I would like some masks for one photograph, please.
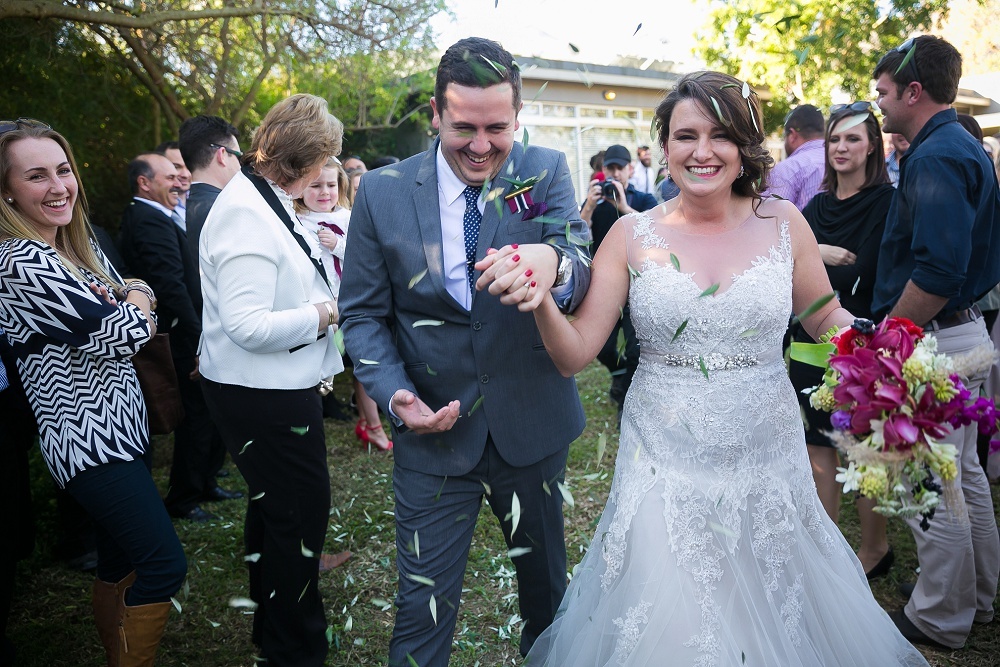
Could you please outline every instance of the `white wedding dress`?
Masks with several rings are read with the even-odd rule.
[[[685,234],[640,214],[623,218],[633,278],[628,299],[643,354],[625,403],[615,475],[607,505],[588,551],[576,570],[554,624],[537,640],[525,663],[530,666],[579,667],[588,665],[797,667],[927,665],[873,598],[858,559],[819,502],[810,469],[796,397],[783,363],[780,347],[791,309],[792,263],[788,225],[752,216],[737,229],[714,235]]]

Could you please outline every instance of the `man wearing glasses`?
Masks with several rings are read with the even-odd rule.
[[[991,165],[979,143],[959,125],[953,107],[961,74],[961,56],[951,44],[934,36],[919,36],[885,55],[874,70],[879,105],[884,116],[883,131],[903,135],[911,144],[901,159],[898,189],[889,210],[880,255],[872,309],[876,316],[907,317],[937,337],[939,351],[950,356],[973,398],[977,397],[991,364],[993,347],[982,317],[974,303],[1000,281],[1000,196]],[[920,574],[905,607],[890,615],[904,636],[912,642],[948,648],[962,648],[974,624],[991,622],[1000,566],[1000,543],[989,486],[976,452],[976,425],[957,429],[945,440],[958,448],[958,475],[954,483],[957,500],[942,502],[929,529],[921,529],[919,519],[908,519],[917,545]]]
[[[209,212],[220,192],[240,169],[239,159],[242,155],[238,141],[239,132],[236,128],[221,118],[214,116],[197,116],[185,120],[179,130],[179,140],[181,155],[191,171],[191,184],[187,204],[187,235],[188,249],[197,266],[198,260],[198,246],[201,230]]]

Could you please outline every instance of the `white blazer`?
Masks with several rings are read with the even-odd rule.
[[[333,328],[328,328],[322,338],[318,330],[320,315],[312,304],[333,299],[332,291],[290,232],[243,173],[238,173],[222,191],[208,215],[200,237],[199,254],[204,304],[200,364],[200,374],[215,382],[261,389],[306,389],[343,370],[343,361],[334,341]],[[290,200],[282,191],[275,190],[294,220]]]

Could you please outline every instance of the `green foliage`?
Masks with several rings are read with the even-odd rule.
[[[4,81],[4,93],[0,98],[0,118],[30,117],[43,120],[65,136],[73,148],[86,190],[93,221],[114,231],[130,194],[124,169],[131,157],[154,146],[153,128],[154,104],[150,96],[128,73],[92,51],[89,44],[73,27],[53,21],[35,21],[24,19],[0,20],[0,81]]]
[[[768,132],[779,127],[787,109],[801,103],[810,103],[822,107],[828,106],[834,91],[842,90],[854,99],[869,99],[871,72],[883,54],[900,43],[912,32],[929,28],[948,13],[948,0],[744,0],[716,1],[709,28],[700,37],[700,54],[710,66],[730,73],[757,86],[767,86],[774,95],[765,108],[765,125]]]

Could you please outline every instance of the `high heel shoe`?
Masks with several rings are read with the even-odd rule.
[[[385,446],[380,445],[372,440],[370,433],[380,431],[382,428],[381,424],[371,427],[367,426],[366,420],[362,418],[358,420],[355,429],[355,433],[357,437],[366,447],[371,446],[378,450],[387,452],[393,450],[393,443],[390,439]]]
[[[895,559],[891,545],[885,555],[872,569],[866,572],[866,578],[870,581],[883,576],[887,575],[893,564]]]

